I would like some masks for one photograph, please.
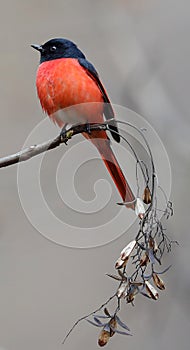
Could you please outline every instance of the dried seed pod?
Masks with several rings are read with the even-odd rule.
[[[156,289],[147,281],[145,281],[146,289],[148,293],[152,299],[157,300],[159,297],[159,295]]]
[[[127,276],[124,274],[126,273],[124,273],[120,270],[118,270],[118,273],[120,277],[123,281],[127,281]]]
[[[108,342],[110,338],[110,331],[106,330],[103,329],[100,333],[99,336],[98,341],[98,345],[101,347],[105,346]]]
[[[163,281],[156,273],[152,273],[154,274],[152,275],[154,283],[156,286],[157,287],[161,290],[165,290],[165,286]]]
[[[151,249],[156,253],[158,250],[158,248],[156,240],[154,238],[150,237],[149,240],[149,248]]]
[[[145,209],[143,203],[143,201],[139,198],[136,199],[135,208],[135,212],[137,216],[141,219],[143,219],[145,213]]]
[[[105,306],[104,311],[105,315],[109,317],[111,317],[111,316],[107,308]]]
[[[117,322],[115,318],[112,318],[109,323],[110,327],[110,337],[112,337],[115,333],[114,329],[118,328],[117,327]]]
[[[138,292],[139,291],[137,286],[131,286],[127,294],[126,295],[126,300],[128,303],[132,303],[134,300],[134,299]]]
[[[141,219],[139,220],[142,220],[144,216],[144,213],[141,213],[137,216]]]
[[[125,261],[129,259],[130,255],[135,247],[136,243],[136,240],[131,241],[124,249],[123,247],[123,250],[121,252],[121,256],[120,254],[121,259]]]
[[[156,240],[154,240],[154,252],[156,253],[158,250],[158,246]]]
[[[147,266],[147,265],[150,261],[149,257],[147,253],[144,253],[141,259],[140,260],[140,266]]]
[[[127,287],[128,283],[129,282],[123,282],[120,286],[117,291],[117,295],[119,299],[120,298],[123,297]]]
[[[143,202],[146,204],[150,204],[151,202],[151,193],[149,187],[148,186],[144,189],[143,198]]]
[[[133,281],[135,282],[130,282],[131,286],[136,287],[141,286],[144,284],[141,282],[137,282]]]
[[[129,293],[126,297],[126,298],[127,303],[132,303],[134,301],[135,295],[134,297],[133,293]]]
[[[119,257],[115,264],[115,268],[118,269],[119,269],[123,268],[126,264],[127,260],[126,262],[124,261]]]

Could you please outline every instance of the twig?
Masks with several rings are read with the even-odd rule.
[[[95,311],[92,312],[76,321],[65,337],[63,343],[64,343],[78,323],[86,319],[91,324],[98,327],[102,327],[98,340],[98,343],[101,347],[107,344],[110,338],[116,333],[130,335],[127,331],[124,332],[116,329],[118,324],[126,330],[130,329],[119,319],[118,314],[120,310],[120,303],[122,299],[128,304],[134,305],[134,301],[138,293],[150,299],[157,300],[159,296],[157,289],[161,290],[165,290],[165,284],[159,276],[168,270],[168,267],[162,271],[156,272],[156,266],[162,264],[162,258],[165,252],[169,253],[174,242],[170,240],[164,232],[165,230],[159,217],[157,205],[158,189],[162,191],[166,202],[165,207],[161,209],[167,218],[173,214],[172,205],[168,200],[164,192],[158,183],[158,179],[151,149],[142,129],[140,129],[128,122],[117,120],[118,125],[123,124],[134,129],[140,136],[145,145],[148,155],[148,160],[150,163],[150,169],[143,159],[139,159],[138,154],[131,144],[120,132],[120,128],[118,128],[120,137],[126,142],[132,153],[136,161],[136,172],[137,194],[135,201],[137,209],[139,203],[140,210],[143,202],[147,205],[143,213],[139,215],[139,229],[136,234],[134,240],[128,243],[126,247],[121,251],[120,255],[115,264],[115,268],[118,272],[118,276],[114,274],[107,274],[118,282],[116,293]],[[115,295],[117,298],[118,303],[114,314],[111,316],[107,309],[103,312],[111,318],[107,323],[100,322],[105,316],[95,314],[99,311],[112,300]],[[139,179],[138,166],[141,172],[141,175],[144,180],[145,186],[142,198],[140,196],[141,189]],[[93,321],[89,320],[89,316],[94,316]],[[118,203],[125,206],[128,202]]]
[[[85,132],[88,132],[87,127],[88,127],[90,131],[98,131],[105,130],[109,131],[109,127],[108,123],[103,123],[101,124],[81,124],[73,126],[69,129],[57,136],[55,139],[47,141],[41,144],[35,145],[33,145],[14,154],[0,158],[0,168],[6,167],[14,164],[28,160],[40,154],[53,149],[59,146],[61,145],[59,144],[65,143],[66,144],[69,139],[75,135]]]
[[[86,319],[94,314],[95,314],[108,304],[110,301],[116,297],[116,293],[113,294],[115,295],[113,295],[107,300],[99,307],[95,310],[89,313],[89,314],[82,317],[75,322],[72,327],[66,335],[62,342],[63,345],[71,333],[74,329],[81,321],[86,320]]]
[[[134,306],[134,300],[137,294],[141,294],[150,299],[157,300],[159,296],[156,288],[162,290],[166,289],[164,283],[158,275],[164,273],[168,268],[161,272],[155,272],[155,268],[156,264],[161,265],[163,256],[165,251],[170,252],[173,243],[164,232],[165,230],[157,214],[158,209],[163,211],[167,219],[173,213],[172,204],[167,198],[162,188],[158,185],[158,181],[152,152],[148,142],[145,137],[143,131],[130,123],[117,120],[117,124],[122,124],[132,128],[140,135],[146,147],[149,158],[150,165],[150,170],[145,162],[139,158],[136,151],[128,140],[120,133],[120,128],[118,132],[112,129],[111,131],[120,136],[130,149],[136,161],[136,170],[137,196],[134,200],[136,207],[133,208],[139,210],[136,212],[140,219],[138,232],[136,233],[135,240],[131,241],[122,251],[114,267],[118,272],[118,277],[114,275],[109,275],[120,282],[114,295],[107,299],[107,301],[94,311],[76,321],[65,337],[62,344],[64,344],[66,340],[74,329],[81,321],[86,320],[98,327],[103,326],[102,330],[99,336],[98,344],[102,346],[106,345],[109,339],[116,333],[130,335],[128,332],[117,330],[117,323],[123,328],[129,330],[127,326],[120,320],[117,314],[120,310],[120,302],[123,298],[127,304],[130,303]],[[113,122],[113,118],[103,123],[81,124],[75,125],[67,130],[63,129],[60,135],[53,139],[38,145],[34,145],[20,151],[15,154],[0,158],[0,168],[9,166],[29,159],[37,155],[55,148],[65,143],[75,135],[82,133],[90,133],[93,131],[102,131],[100,130],[110,131],[110,126]],[[99,318],[105,318],[105,316],[95,314],[110,303],[110,301],[117,296],[117,307],[113,316],[110,315],[108,311],[104,313],[110,317],[109,322],[105,324],[101,323]],[[166,201],[166,208],[157,209],[157,204],[158,188],[162,192]],[[138,166],[145,183],[144,198],[139,198],[140,191]],[[143,201],[147,206],[143,213],[138,211],[142,209]],[[130,259],[133,269],[130,274],[128,267]],[[87,320],[89,317],[94,315],[94,321]],[[124,202],[120,205],[125,205],[130,203]],[[145,196],[148,190],[148,197]]]

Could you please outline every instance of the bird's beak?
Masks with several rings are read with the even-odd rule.
[[[43,52],[44,50],[41,45],[31,45],[31,47],[40,52]]]

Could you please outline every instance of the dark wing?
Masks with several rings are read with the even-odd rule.
[[[83,58],[79,58],[78,61],[82,67],[86,70],[87,74],[93,79],[99,88],[102,94],[104,102],[104,114],[106,119],[108,120],[114,118],[114,112],[111,103],[105,90],[100,80],[97,72],[93,65],[85,59]],[[115,121],[113,121],[113,125],[110,125],[110,131],[115,141],[120,142],[120,137],[118,133],[118,129]]]

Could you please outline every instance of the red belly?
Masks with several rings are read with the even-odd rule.
[[[97,85],[86,72],[76,59],[68,58],[62,58],[51,61],[44,62],[39,66],[37,74],[37,82],[36,80],[38,94],[43,110],[53,119],[59,123],[56,119],[56,112],[57,112],[71,106],[75,105],[75,109],[87,120],[90,122],[103,122],[103,97]],[[77,104],[85,104],[78,107]],[[92,102],[99,102],[97,103],[88,104]]]

